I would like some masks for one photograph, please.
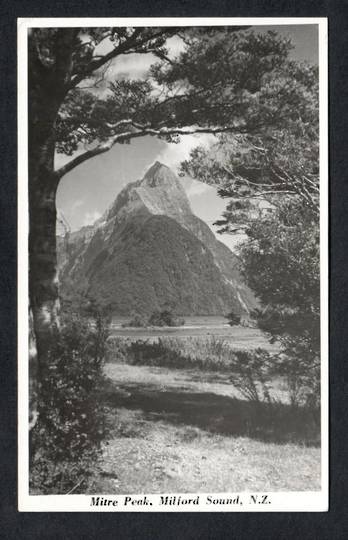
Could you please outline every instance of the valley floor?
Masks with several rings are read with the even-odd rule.
[[[241,399],[228,381],[223,375],[202,373],[194,371],[111,363],[106,366],[109,383],[107,394],[112,428],[109,439],[104,447],[100,473],[91,489],[95,493],[112,494],[135,493],[204,493],[250,491],[312,491],[320,489],[320,448],[286,442],[280,443],[264,441],[254,436],[245,436],[245,430],[237,419],[243,416],[243,408],[250,405]],[[280,393],[282,389],[274,389]]]
[[[112,337],[128,338],[131,341],[141,340],[156,341],[160,338],[176,338],[180,339],[191,338],[212,338],[219,339],[229,344],[235,349],[242,349],[247,350],[257,348],[261,348],[272,352],[276,352],[278,348],[275,344],[271,345],[264,333],[259,329],[240,326],[229,326],[226,322],[226,318],[219,316],[193,316],[191,317],[185,317],[185,325],[178,327],[162,327],[132,328],[122,326],[129,322],[129,317],[114,317],[111,327],[111,333]]]

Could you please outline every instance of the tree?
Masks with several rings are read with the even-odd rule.
[[[292,96],[287,90],[288,81],[278,82],[278,90],[286,92],[281,107],[274,108],[274,89],[271,82],[286,59],[291,44],[272,32],[262,35],[238,27],[211,29],[142,28],[39,28],[30,30],[28,42],[29,75],[28,79],[29,99],[29,203],[30,223],[29,246],[29,288],[31,317],[37,353],[31,355],[33,366],[29,373],[40,372],[40,365],[48,360],[53,330],[59,329],[59,310],[56,256],[56,213],[55,196],[61,178],[80,164],[110,149],[113,145],[127,143],[133,139],[149,135],[173,142],[177,141],[179,136],[192,133],[217,133],[256,134],[267,124],[280,124],[283,117],[289,114]],[[127,54],[152,55],[154,62],[147,77],[140,80],[108,78],[107,69],[118,56]],[[175,58],[171,56],[167,40],[174,36],[182,42],[182,52]],[[72,156],[71,160],[59,169],[53,168],[56,151]],[[101,81],[107,84],[107,92],[100,93],[98,86]]]
[[[240,324],[241,320],[241,316],[239,315],[238,315],[232,311],[226,315],[226,317],[228,320],[228,324],[231,326],[235,326]]]
[[[208,150],[199,147],[193,150],[190,159],[182,164],[182,173],[217,187],[220,196],[230,199],[223,220],[216,222],[220,226],[225,227],[221,232],[234,232],[238,231],[232,226],[233,220],[247,232],[248,225],[244,215],[249,214],[248,222],[252,222],[255,215],[264,214],[263,208],[275,209],[279,201],[301,202],[308,208],[310,213],[319,214],[319,146],[318,71],[316,67],[304,65],[289,61],[283,64],[275,79],[264,85],[263,92],[273,95],[270,109],[275,114],[285,110],[286,114],[281,115],[278,123],[265,122],[258,132],[220,136],[219,141]]]
[[[171,327],[184,325],[184,320],[176,318],[172,311],[168,309],[161,310],[157,310],[151,314],[148,320],[148,326],[167,326]]]
[[[209,149],[198,148],[193,151],[190,159],[182,164],[182,171],[200,180],[217,186],[219,194],[229,201],[222,218],[216,222],[222,233],[244,232],[246,238],[240,249],[245,279],[260,300],[261,308],[256,314],[260,327],[270,333],[273,339],[279,340],[288,359],[296,360],[301,369],[302,376],[311,377],[310,369],[315,368],[313,379],[319,382],[320,325],[319,224],[319,123],[318,100],[318,76],[316,67],[289,62],[283,65],[282,78],[291,77],[293,85],[298,85],[292,100],[292,107],[280,128],[267,125],[258,135],[221,136],[219,142]],[[282,100],[284,95],[283,91],[278,93],[278,99]]]

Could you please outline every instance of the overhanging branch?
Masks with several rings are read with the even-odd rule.
[[[59,179],[75,168],[79,165],[95,156],[99,155],[108,151],[117,143],[123,143],[134,138],[138,138],[148,135],[150,136],[161,137],[176,135],[209,134],[216,134],[226,132],[236,132],[240,133],[244,131],[243,126],[232,125],[216,127],[208,127],[190,126],[182,128],[171,128],[163,127],[158,129],[139,124],[127,119],[123,120],[112,126],[113,128],[129,124],[132,130],[116,134],[94,148],[87,151],[74,158],[55,172],[55,176]]]
[[[91,62],[87,65],[83,72],[74,76],[68,85],[68,90],[76,87],[81,82],[92,75],[97,70],[111,60],[123,54],[127,53],[127,51],[134,49],[134,53],[144,53],[143,49],[139,49],[147,43],[166,34],[170,35],[175,33],[177,31],[175,28],[169,29],[168,28],[147,36],[143,38],[139,38],[143,29],[139,27],[134,30],[132,35],[122,43],[113,49],[113,50],[101,57],[96,58],[92,58]]]

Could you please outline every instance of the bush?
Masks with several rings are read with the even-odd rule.
[[[108,341],[108,361],[119,361],[134,365],[146,365],[185,369],[191,369],[193,368],[211,371],[227,371],[231,369],[231,364],[233,360],[234,351],[222,340],[212,336],[206,339],[197,338],[187,338],[185,339],[164,337],[154,341],[139,339],[135,341],[122,338],[113,338]]]
[[[163,310],[161,311],[156,311],[149,317],[148,324],[150,326],[159,326],[157,327],[166,326],[173,327],[178,326],[182,326],[185,321],[181,319],[177,319],[170,310]]]
[[[43,493],[65,493],[78,488],[82,491],[89,482],[95,469],[101,443],[107,434],[105,409],[99,402],[98,396],[103,380],[102,369],[106,350],[107,326],[101,316],[95,318],[94,324],[75,316],[70,315],[62,321],[62,326],[51,348],[45,368],[41,374],[39,384],[39,418],[32,435],[32,449],[33,453],[31,477],[31,489]]]
[[[147,321],[143,316],[135,314],[136,315],[133,315],[130,321],[122,324],[122,327],[146,327],[147,325]]]
[[[160,327],[167,326],[172,327],[181,326],[185,324],[184,319],[180,319],[176,318],[170,310],[163,310],[161,311],[157,310],[150,315],[147,319],[143,316],[137,314],[133,315],[130,321],[121,325],[124,327],[144,327],[153,326]]]
[[[224,317],[228,319],[228,324],[231,326],[239,325],[241,322],[241,316],[234,313],[235,312],[231,312]]]
[[[320,356],[311,349],[310,340],[289,337],[286,341],[283,340],[284,351],[279,357],[277,369],[278,373],[285,378],[291,404],[298,406],[305,406],[313,410],[319,410],[320,406],[320,376],[321,372],[320,361]]]
[[[273,378],[270,368],[270,364],[271,356],[266,350],[258,349],[252,352],[246,351],[236,351],[236,360],[232,368],[230,380],[233,384],[247,400],[255,402],[265,402],[269,403],[271,401],[270,392],[271,385]]]
[[[108,341],[108,360],[125,362],[135,365],[147,365],[158,366],[182,369],[199,369],[207,371],[216,371],[229,372],[238,361],[238,355],[239,351],[233,350],[225,341],[214,336],[210,336],[206,339],[190,337],[186,338],[165,337],[154,340],[139,339],[134,341],[127,338],[113,338]]]

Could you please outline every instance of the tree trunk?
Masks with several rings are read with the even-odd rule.
[[[45,144],[41,145],[35,136],[36,127],[29,133],[36,143],[29,160],[29,291],[30,313],[30,344],[29,367],[30,409],[29,414],[30,428],[34,427],[38,416],[38,407],[37,398],[40,387],[40,375],[43,371],[42,367],[48,363],[49,350],[55,333],[59,327],[59,307],[57,273],[56,244],[56,206],[55,202],[57,183],[54,173],[54,148],[49,137]]]
[[[56,239],[56,206],[55,199],[59,180],[54,171],[55,137],[55,126],[58,112],[67,92],[71,74],[73,49],[78,29],[67,28],[48,33],[42,48],[33,30],[29,31],[28,50],[29,67],[28,80],[28,130],[29,184],[29,283],[30,323],[29,386],[30,395],[29,414],[29,427],[34,428],[38,414],[38,393],[40,389],[40,377],[44,366],[49,362],[49,351],[59,325],[59,306],[57,272]],[[48,43],[49,51],[45,48]]]
[[[30,307],[33,319],[33,328],[36,340],[37,349],[41,362],[45,361],[46,351],[46,342],[59,325],[58,313],[59,309],[57,273],[56,242],[56,207],[55,203],[56,187],[54,180],[50,180],[50,171],[46,171],[46,184],[44,185],[36,177],[36,182],[31,186],[30,201],[29,264],[29,285]]]
[[[56,207],[55,200],[58,181],[54,173],[54,161],[55,141],[54,132],[56,117],[61,101],[50,85],[45,85],[45,79],[37,75],[34,70],[31,77],[29,73],[29,102],[28,106],[29,114],[28,130],[29,180],[29,295],[30,313],[29,398],[29,425],[31,430],[34,426],[38,417],[38,394],[40,386],[40,367],[47,363],[50,344],[59,325],[59,309],[56,250]]]

